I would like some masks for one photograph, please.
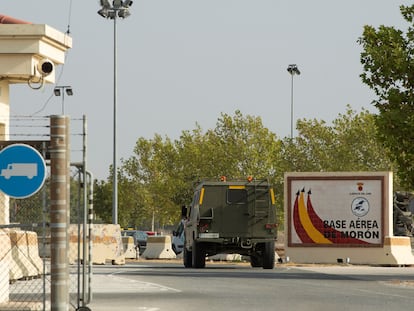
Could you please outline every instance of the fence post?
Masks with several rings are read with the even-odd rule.
[[[68,196],[68,187],[67,182],[69,173],[68,168],[69,168],[68,139],[68,134],[69,120],[67,116],[57,115],[50,117],[50,168],[51,172],[50,191],[50,218],[51,240],[51,311],[67,311],[69,308],[69,280],[68,257],[68,233],[68,213],[67,209],[69,197]]]

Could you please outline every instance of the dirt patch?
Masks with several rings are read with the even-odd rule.
[[[391,280],[384,283],[390,284],[395,286],[410,287],[414,287],[414,281],[410,280]]]

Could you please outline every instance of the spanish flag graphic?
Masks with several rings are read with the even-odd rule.
[[[310,190],[307,192],[306,205],[305,202],[305,190],[304,188],[300,191],[297,190],[293,208],[293,222],[295,230],[302,243],[311,244],[320,244],[324,245],[341,244],[370,244],[367,242],[356,238],[352,238],[342,232],[328,226],[323,221],[315,211],[312,203],[311,196],[312,194]]]

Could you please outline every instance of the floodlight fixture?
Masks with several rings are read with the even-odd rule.
[[[123,0],[114,0],[111,5],[108,0],[101,0],[100,3],[102,7],[101,9],[97,11],[98,14],[104,18],[116,20],[117,17],[122,18],[126,18],[132,14],[129,12],[129,8],[133,3],[133,1],[129,0],[121,1]]]
[[[109,13],[108,9],[104,7],[105,8],[103,8],[99,10],[98,11],[97,13],[101,16],[105,18],[108,18],[109,17]]]
[[[73,89],[71,87],[67,87],[69,88],[66,88],[66,94],[69,96],[73,96]]]
[[[300,73],[301,73],[296,64],[289,64],[287,70],[291,75],[291,131],[290,136],[292,140],[293,138],[293,126],[294,120],[293,122],[294,116],[294,111],[293,94],[294,96],[293,87],[293,79],[294,75],[300,75]]]
[[[126,0],[123,2],[123,6],[126,8],[129,8],[133,3],[134,2],[130,0]]]
[[[296,64],[290,64],[287,69],[287,71],[292,75],[296,75],[294,74],[300,75],[300,72]]]
[[[73,90],[71,86],[55,86],[54,91],[53,91],[55,96],[62,96],[62,115],[64,115],[64,103],[65,91],[68,96],[73,96]]]
[[[110,7],[110,3],[109,0],[100,0],[100,3],[102,7],[108,8]]]
[[[118,16],[121,18],[126,18],[131,15],[131,14],[128,9],[121,9],[120,11],[119,9]]]
[[[113,3],[113,7],[116,8],[121,7],[123,4],[122,0],[114,0]]]

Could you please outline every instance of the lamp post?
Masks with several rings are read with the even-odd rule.
[[[107,19],[112,19],[114,22],[114,38],[113,42],[114,48],[114,58],[113,62],[114,66],[113,81],[114,85],[113,86],[114,90],[113,91],[113,185],[112,208],[112,224],[118,224],[118,189],[117,166],[117,18],[125,18],[130,15],[129,8],[133,2],[130,0],[115,0],[110,4],[109,0],[99,0],[102,7],[97,13],[101,16]]]
[[[54,95],[57,96],[62,96],[62,115],[64,115],[64,103],[65,91],[68,96],[72,96],[73,94],[73,90],[71,86],[55,86],[54,91]]]
[[[291,75],[291,138],[293,138],[293,124],[294,120],[293,114],[294,116],[293,110],[294,112],[293,105],[293,79],[294,75],[300,75],[300,72],[296,64],[290,64],[287,69],[287,70]]]

